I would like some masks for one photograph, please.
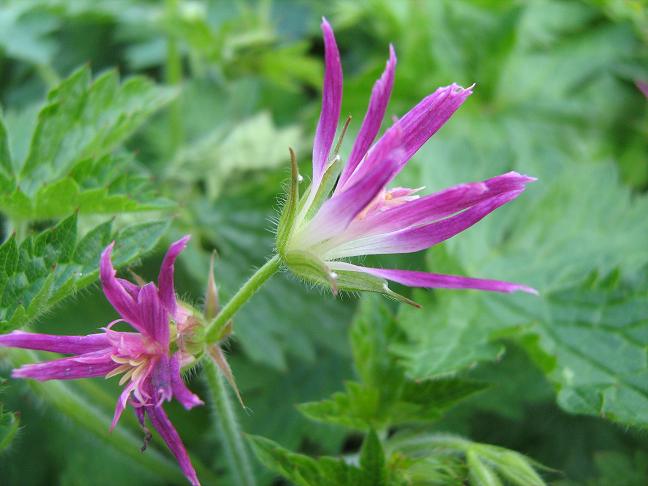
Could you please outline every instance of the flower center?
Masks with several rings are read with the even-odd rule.
[[[366,218],[367,216],[376,212],[381,212],[419,198],[419,196],[415,194],[425,188],[421,187],[414,189],[397,187],[388,191],[384,190],[379,193],[356,217],[356,220],[361,220]]]
[[[120,365],[105,376],[108,379],[118,375],[123,374],[119,381],[119,385],[121,386],[130,381],[129,388],[131,388],[136,399],[140,405],[147,405],[150,398],[142,391],[143,387],[143,381],[149,373],[153,365],[151,356],[147,355],[141,355],[136,358],[126,356],[112,355],[111,360]]]

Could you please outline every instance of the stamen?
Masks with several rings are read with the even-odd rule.
[[[130,370],[122,376],[121,380],[120,378],[119,384],[120,386],[124,384],[130,379],[133,374],[135,370],[135,368],[130,368]]]
[[[110,372],[106,374],[105,379],[109,379],[122,373],[131,369],[131,367],[127,364],[123,364],[121,365]]]

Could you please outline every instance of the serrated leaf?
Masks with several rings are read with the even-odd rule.
[[[267,467],[298,486],[327,486],[333,484],[341,486],[349,486],[363,484],[363,477],[360,469],[345,463],[342,459],[330,457],[322,457],[317,460],[304,455],[291,452],[272,441],[258,436],[248,436],[253,448],[258,459]]]
[[[100,253],[112,240],[116,240],[114,261],[117,266],[127,264],[153,248],[168,227],[169,222],[153,222],[131,225],[111,235],[110,223],[101,224],[78,241],[77,234],[77,216],[73,215],[37,236],[29,237],[18,245],[14,235],[0,246],[0,331],[7,332],[29,323],[60,301],[95,281],[98,275],[98,265]]]
[[[395,319],[384,299],[374,295],[364,295],[351,327],[351,336],[355,365],[362,383],[346,382],[344,392],[334,393],[330,399],[300,405],[299,410],[309,418],[360,430],[375,429],[382,430],[397,425],[438,421],[445,411],[463,399],[483,389],[485,385],[477,382],[454,379],[442,379],[416,382],[407,380],[404,370],[390,351],[390,345],[400,337]]]
[[[603,280],[593,284],[588,280],[582,285],[547,295],[549,306],[540,324],[534,326],[531,331],[538,339],[524,341],[525,345],[543,368],[549,379],[558,389],[558,404],[567,411],[573,413],[600,416],[623,424],[644,427],[648,426],[648,368],[645,357],[646,344],[648,340],[648,272],[636,282],[619,284]]]
[[[5,182],[0,171],[0,204],[3,213],[16,220],[37,220],[63,216],[73,211],[85,213],[112,213],[169,208],[170,202],[155,198],[152,185],[141,169],[136,168],[132,157],[112,153],[149,117],[176,95],[174,90],[157,86],[145,78],[134,77],[120,83],[116,71],[108,71],[92,81],[89,68],[83,67],[50,91],[45,106],[40,110],[25,161],[9,161],[8,150],[3,150],[2,167],[13,173],[12,167],[16,169],[16,176]],[[0,128],[0,149],[8,146],[4,131]]]

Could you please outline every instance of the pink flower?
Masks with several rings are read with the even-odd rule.
[[[511,172],[484,181],[461,184],[430,195],[419,196],[423,188],[387,187],[426,141],[444,124],[472,93],[472,86],[465,89],[455,84],[440,88],[425,98],[395,123],[374,143],[386,111],[394,80],[396,56],[391,46],[385,70],[373,88],[364,120],[345,165],[333,144],[339,120],[342,97],[342,71],[339,54],[332,28],[324,18],[322,23],[325,51],[325,74],[321,113],[314,141],[312,161],[313,173],[311,187],[298,202],[296,164],[293,159],[293,184],[278,227],[277,248],[285,264],[293,273],[310,281],[329,285],[334,289],[378,291],[400,300],[407,300],[388,289],[386,279],[410,286],[433,288],[466,288],[503,292],[523,291],[536,294],[533,288],[513,283],[415,271],[364,267],[346,260],[367,255],[417,252],[442,242],[465,230],[499,207],[518,197],[534,178]]]
[[[151,282],[140,287],[126,280],[118,278],[111,262],[111,254],[114,242],[105,249],[101,255],[100,276],[105,296],[121,317],[103,328],[104,332],[85,336],[64,336],[30,333],[19,331],[0,336],[0,346],[55,352],[72,356],[36,364],[25,365],[13,371],[12,376],[16,378],[27,378],[43,381],[57,379],[62,380],[104,376],[108,378],[121,375],[119,383],[125,386],[117,402],[111,428],[115,427],[128,402],[133,406],[142,425],[146,414],[177,459],[182,470],[192,485],[200,484],[181,439],[163,409],[161,404],[175,397],[187,410],[204,403],[186,387],[181,376],[181,369],[195,360],[189,348],[183,344],[198,323],[190,312],[177,301],[174,288],[174,262],[189,240],[188,235],[171,245],[164,258],[158,278],[158,286]],[[128,323],[136,332],[117,331],[112,327],[119,322]]]

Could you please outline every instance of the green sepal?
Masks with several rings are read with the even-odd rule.
[[[300,202],[299,215],[305,214],[303,219],[307,221],[311,219],[328,198],[343,168],[343,163],[340,157],[336,156],[329,164],[324,173],[321,181],[313,198],[309,197],[312,186],[306,191],[304,196]],[[304,206],[308,204],[307,208]]]
[[[335,295],[339,288],[335,274],[331,271],[326,262],[309,252],[303,251],[290,251],[284,254],[284,262],[291,272],[307,281],[330,287]]]
[[[298,167],[294,151],[290,147],[291,163],[291,179],[286,201],[280,218],[277,230],[276,248],[279,254],[284,256],[286,245],[292,233],[294,226],[299,198],[299,176]]]
[[[342,271],[332,271],[327,262],[312,253],[304,251],[290,251],[283,255],[283,261],[291,272],[309,282],[331,287],[335,295],[340,290],[352,292],[359,292],[363,291],[379,293],[399,302],[417,307],[421,306],[408,298],[391,290],[384,279],[360,272]]]

